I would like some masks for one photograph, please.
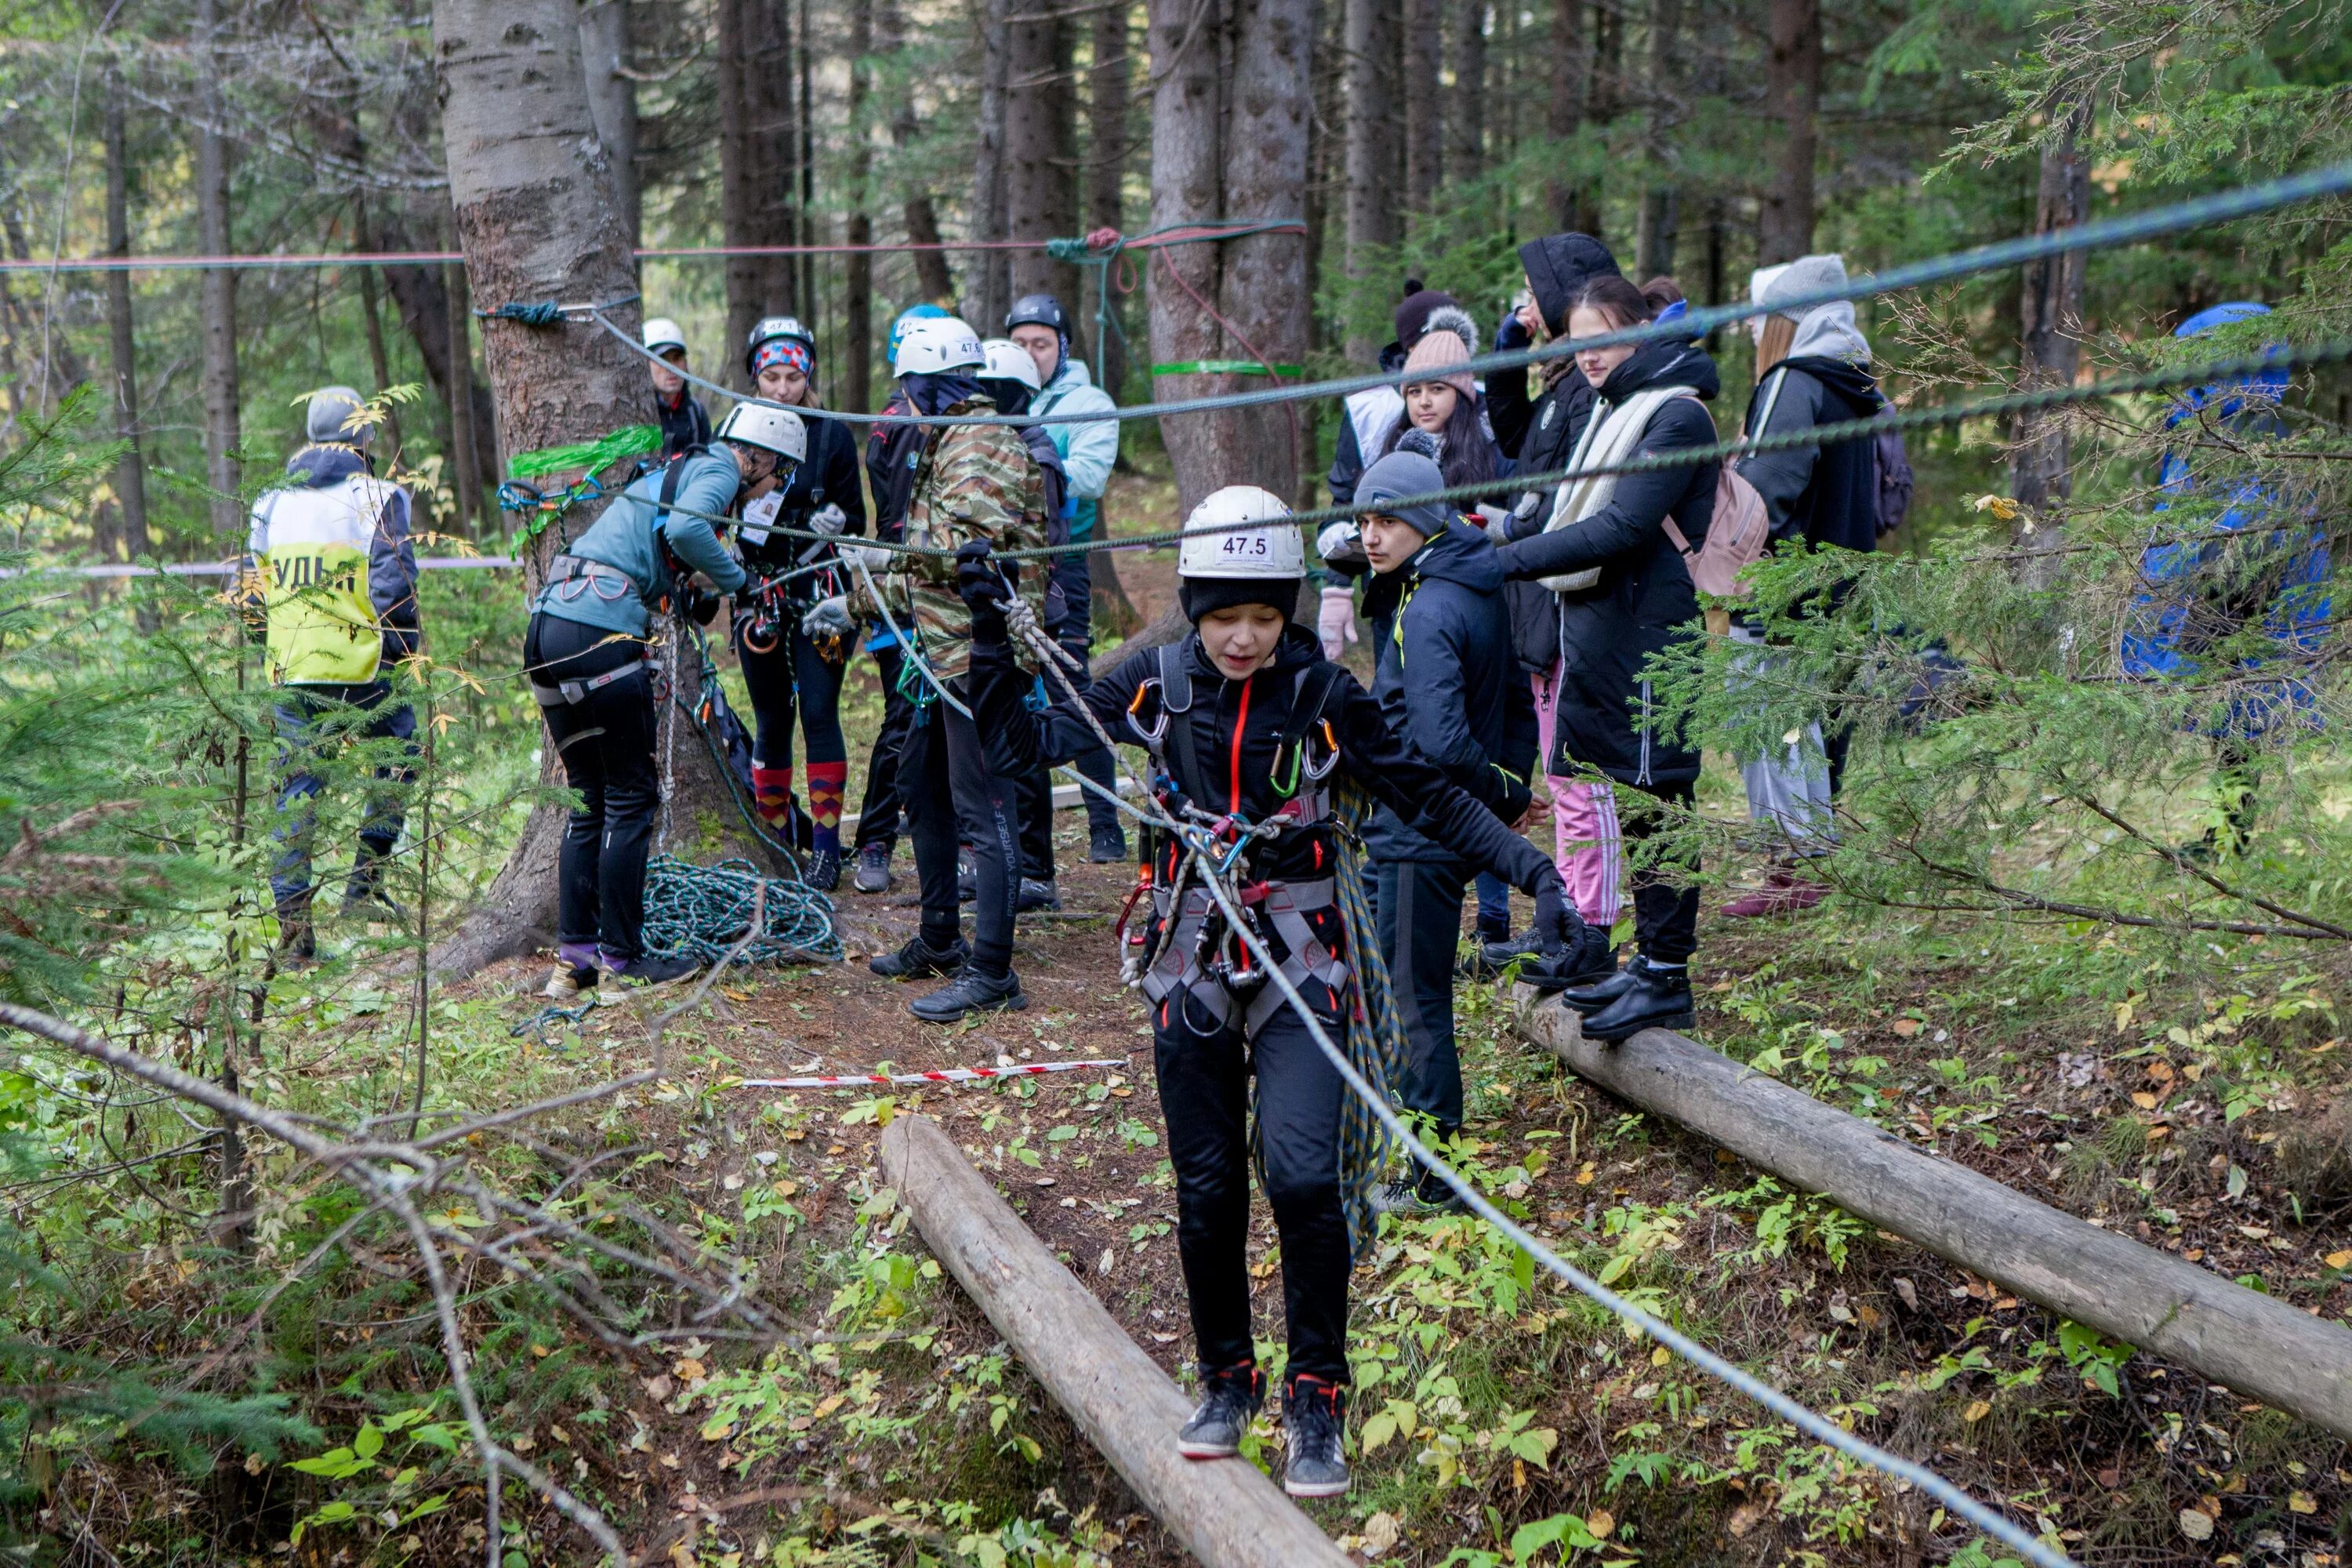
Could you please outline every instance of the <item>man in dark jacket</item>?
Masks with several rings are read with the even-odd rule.
[[[705,407],[690,393],[683,374],[688,368],[688,353],[683,332],[675,321],[656,317],[645,322],[643,344],[656,359],[649,363],[649,374],[654,391],[655,416],[661,432],[660,456],[666,460],[710,443],[712,426]]]
[[[1377,660],[1372,691],[1391,728],[1410,748],[1506,823],[1517,822],[1529,804],[1536,728],[1531,692],[1513,665],[1501,593],[1505,578],[1495,549],[1483,534],[1441,503],[1391,504],[1444,488],[1438,465],[1421,453],[1398,450],[1371,464],[1356,490],[1364,548],[1374,573],[1364,595]],[[1453,982],[1469,867],[1382,805],[1366,832],[1376,876],[1376,919],[1411,1053],[1401,1102],[1430,1118],[1441,1137],[1452,1137],[1463,1121],[1463,1087],[1454,1030]],[[1417,1184],[1400,1184],[1391,1199],[1450,1208],[1459,1202],[1439,1178],[1425,1171]]]
[[[1600,568],[1593,586],[1554,597],[1563,654],[1549,773],[1598,773],[1673,806],[1690,807],[1701,761],[1697,747],[1656,728],[1655,705],[1646,666],[1676,638],[1697,634],[1701,616],[1688,567],[1663,524],[1671,516],[1692,551],[1701,547],[1712,515],[1719,463],[1710,460],[1615,477],[1603,504],[1577,521],[1507,544],[1498,552],[1506,574],[1517,581]],[[1621,1039],[1643,1027],[1685,1022],[1691,1010],[1686,964],[1696,945],[1697,888],[1687,879],[1644,867],[1633,877],[1640,959],[1595,988],[1567,993],[1571,1005],[1593,1004],[1583,1027],[1591,1038]],[[1697,395],[1673,397],[1655,410],[1630,457],[1634,461],[1715,444],[1714,424],[1698,398],[1714,396],[1720,384],[1713,361],[1697,346],[1652,342],[1633,349],[1598,388],[1600,403],[1617,408],[1645,389],[1679,384]],[[1622,816],[1623,837],[1637,844],[1664,826],[1662,811],[1628,809]]]

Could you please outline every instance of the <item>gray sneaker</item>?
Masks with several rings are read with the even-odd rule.
[[[853,881],[854,889],[860,894],[878,894],[888,890],[893,881],[890,851],[875,844],[861,849],[858,853]]]
[[[1283,1486],[1286,1493],[1296,1498],[1321,1498],[1343,1495],[1349,1489],[1350,1477],[1343,1454],[1344,1392],[1339,1386],[1302,1373],[1286,1380],[1284,1419],[1287,1449]]]
[[[1229,1457],[1238,1453],[1241,1441],[1263,1402],[1264,1378],[1254,1363],[1203,1373],[1202,1400],[1195,1413],[1179,1434],[1179,1452],[1188,1458],[1202,1459]]]

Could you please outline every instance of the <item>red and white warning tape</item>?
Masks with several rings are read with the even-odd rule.
[[[1119,1068],[1128,1065],[1123,1059],[1057,1061],[998,1068],[962,1068],[909,1073],[798,1077],[782,1079],[751,1079],[735,1080],[734,1088],[809,1089],[934,1082],[964,1082],[1037,1075],[1088,1068]]]

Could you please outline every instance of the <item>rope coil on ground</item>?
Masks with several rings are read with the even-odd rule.
[[[830,963],[845,958],[830,899],[801,881],[765,877],[751,861],[734,858],[703,868],[664,854],[648,861],[645,897],[644,940],[647,952],[655,956],[690,958],[701,964],[716,963],[734,951],[736,965],[795,958]],[[762,924],[747,943],[756,896],[764,883]]]

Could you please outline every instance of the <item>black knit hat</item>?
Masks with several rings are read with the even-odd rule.
[[[1289,618],[1294,614],[1303,578],[1253,578],[1181,577],[1179,581],[1180,604],[1186,617],[1195,624],[1215,611],[1248,605],[1264,605]]]

